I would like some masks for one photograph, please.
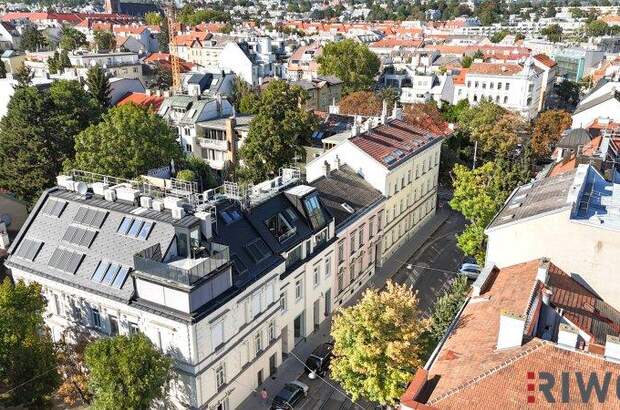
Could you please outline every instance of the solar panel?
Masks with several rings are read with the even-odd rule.
[[[124,266],[123,266],[118,273],[115,278],[112,284],[112,287],[120,289],[123,285],[124,284],[128,274],[129,270],[130,269]]]
[[[117,233],[119,233],[125,235],[127,234],[134,220],[134,218],[124,217],[117,231]]]
[[[236,210],[234,210],[230,212],[230,214],[234,221],[240,220],[241,218],[241,214]]]
[[[111,264],[106,273],[101,283],[102,283],[109,286],[111,285],[116,275],[119,271],[121,266],[117,264]]]
[[[63,236],[63,240],[76,245],[83,246],[89,248],[98,232],[96,231],[70,225],[67,230]]]
[[[233,220],[226,211],[222,211],[221,213],[222,217],[224,220],[226,224],[230,224]]]
[[[28,239],[24,239],[21,244],[19,248],[15,254],[17,256],[29,260],[33,262],[36,257],[44,242]]]
[[[154,224],[154,223],[150,221],[146,221],[139,232],[137,238],[142,240],[146,240],[148,237]]]
[[[70,274],[75,274],[82,261],[84,254],[71,251],[67,249],[61,248],[57,248],[52,255],[47,265]]]
[[[92,280],[99,283],[103,278],[110,265],[110,263],[102,261],[100,261],[95,271],[91,277],[91,281]]]
[[[82,206],[78,210],[73,220],[74,222],[79,224],[93,227],[99,229],[102,225],[108,212],[88,207]]]
[[[60,217],[66,206],[68,201],[57,200],[59,199],[50,198],[47,202],[43,208],[42,213],[51,216],[56,217]]]
[[[141,220],[134,220],[130,229],[128,233],[127,232],[127,236],[133,237],[136,238],[141,229],[145,221]]]

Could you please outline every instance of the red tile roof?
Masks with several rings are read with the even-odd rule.
[[[415,39],[393,38],[395,37],[389,38],[386,37],[376,42],[370,44],[369,48],[390,48],[397,47],[414,48],[418,48],[423,45],[423,41]]]
[[[542,64],[549,68],[552,68],[558,64],[555,61],[545,54],[537,54],[532,57]]]
[[[549,177],[560,175],[570,171],[577,167],[577,163],[575,153],[572,156],[554,165],[550,172],[548,176]]]
[[[468,70],[469,74],[479,74],[500,75],[511,76],[518,73],[524,69],[520,65],[516,64],[508,64],[486,63],[473,63]]]
[[[131,103],[144,107],[150,107],[154,111],[158,110],[165,97],[161,96],[152,95],[148,95],[144,93],[131,92],[121,99],[116,105],[123,105]]]
[[[361,134],[351,138],[350,141],[374,159],[390,169],[397,165],[411,154],[421,149],[438,141],[442,137],[427,130],[410,124],[402,120],[392,119],[385,124],[381,125]]]

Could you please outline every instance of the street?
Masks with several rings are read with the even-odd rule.
[[[462,261],[462,254],[456,246],[455,234],[463,230],[465,223],[463,215],[445,208],[438,211],[433,220],[427,221],[428,232],[424,241],[416,245],[405,244],[395,255],[391,257],[370,281],[368,285],[383,288],[389,279],[399,283],[408,283],[417,293],[420,308],[425,315],[429,314],[434,302],[453,278]],[[304,346],[300,346],[293,351],[280,367],[276,377],[265,382],[264,387],[268,392],[268,399],[262,400],[256,391],[246,399],[240,408],[245,409],[264,409],[269,408],[271,400],[285,382],[297,379],[309,386],[308,397],[295,409],[312,410],[324,410],[373,409],[374,405],[365,401],[352,402],[335,382],[329,378],[310,380],[303,372],[304,367],[303,362],[315,347],[329,339],[330,321],[325,321],[318,330],[308,337]],[[363,292],[361,290],[353,301],[354,304]],[[425,235],[424,226],[420,231],[421,236]]]

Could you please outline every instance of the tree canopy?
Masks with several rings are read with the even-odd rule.
[[[87,45],[86,36],[81,32],[76,29],[69,27],[64,27],[61,32],[61,36],[59,45],[63,50],[72,51]]]
[[[160,13],[153,11],[154,12],[149,12],[145,13],[144,18],[146,24],[149,25],[158,26],[161,24],[162,20],[162,16]]]
[[[48,330],[44,323],[43,315],[45,310],[46,302],[41,293],[40,284],[34,283],[27,285],[21,280],[14,284],[6,277],[0,286],[0,380],[4,386],[15,387],[9,394],[9,404],[18,405],[23,405],[34,408],[42,408],[59,385],[60,378],[56,369],[57,362],[52,341]]]
[[[98,52],[105,52],[110,51],[115,49],[116,45],[116,41],[115,37],[113,33],[109,31],[99,30],[95,30],[94,35],[95,47]]]
[[[541,113],[534,122],[534,124],[531,135],[531,144],[533,153],[541,157],[549,157],[554,146],[559,140],[564,130],[570,128],[572,121],[572,117],[568,112],[561,110],[549,110]]]
[[[420,335],[425,331],[427,324],[419,312],[417,298],[410,287],[389,282],[384,290],[368,289],[356,305],[341,309],[333,320],[331,334],[334,339],[334,357],[330,367],[331,375],[355,401],[362,397],[383,405],[394,404],[400,396],[416,370],[422,363],[423,346],[419,342]]]
[[[354,91],[342,98],[342,99],[339,103],[339,109],[341,114],[351,115],[372,116],[380,115],[382,111],[382,101],[380,97],[371,91]]]
[[[93,395],[92,408],[97,409],[123,409],[134,410],[150,408],[154,401],[165,397],[171,375],[172,360],[157,350],[145,335],[138,333],[130,336],[123,335],[110,338],[102,338],[88,345],[85,354],[85,364],[89,371],[89,388]]]
[[[86,82],[89,94],[104,108],[110,106],[110,96],[111,92],[110,83],[106,73],[104,69],[98,65],[96,65],[88,69],[87,73]]]
[[[379,74],[380,62],[376,54],[370,51],[366,45],[347,38],[346,40],[328,43],[323,48],[322,52],[317,61],[320,65],[319,70],[319,74],[324,75],[332,75],[337,77],[343,81],[343,89],[345,94],[355,91],[366,90],[370,89],[375,83],[375,77]]]
[[[556,42],[560,42],[561,40],[562,35],[563,31],[561,27],[557,24],[551,24],[541,30],[541,34],[547,37],[548,40],[555,43]]]
[[[63,161],[72,158],[74,154],[74,137],[94,121],[98,120],[100,113],[98,104],[84,91],[79,83],[75,81],[62,80],[53,82],[48,91],[42,92],[33,87],[18,87],[9,102],[7,113],[0,121],[0,186],[15,194],[19,198],[30,203],[37,199],[42,189],[53,186],[56,176],[61,172]]]
[[[450,286],[440,298],[434,304],[430,320],[429,332],[432,340],[436,343],[443,337],[465,300],[470,288],[467,277],[463,275],[456,278],[451,282]]]
[[[277,175],[279,169],[294,162],[296,158],[303,159],[305,153],[302,144],[311,134],[318,124],[316,117],[310,112],[305,110],[304,105],[307,99],[307,95],[304,90],[299,87],[280,80],[272,80],[260,93],[258,106],[255,117],[250,124],[247,140],[240,150],[240,155],[244,165],[240,170],[241,179],[255,183]]]
[[[42,32],[35,27],[28,24],[23,30],[20,41],[19,46],[21,50],[26,51],[38,51],[48,45],[45,37]]]
[[[132,104],[127,104],[120,106],[114,107],[104,114],[101,122],[92,125],[80,133],[75,139],[75,160],[65,162],[65,168],[76,168],[97,173],[126,178],[135,178],[145,173],[150,169],[169,164],[172,159],[178,163],[182,156],[180,147],[165,121],[150,109]]]

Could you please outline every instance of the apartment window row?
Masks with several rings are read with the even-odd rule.
[[[486,98],[492,100],[494,99],[490,96],[486,97],[483,95],[479,96],[475,93],[472,98],[473,102],[477,102],[483,100],[481,99]],[[495,102],[498,103],[502,102],[503,104],[507,104],[508,102],[508,96],[504,96],[501,99],[499,95],[495,95]]]
[[[252,293],[252,295],[242,301],[242,306],[244,317],[244,324],[250,323],[255,318],[263,312],[274,303],[274,296],[275,292],[274,287],[274,281],[270,281]]]
[[[467,86],[468,88],[472,88],[472,84],[473,84],[473,88],[477,88],[481,87],[482,89],[486,89],[487,87],[487,83],[485,82],[467,80]],[[504,82],[498,82],[497,85],[497,90],[500,90],[505,89],[506,91],[510,90],[510,83],[508,82],[502,83]],[[489,89],[494,89],[495,87],[495,83],[493,82],[489,82],[488,85]]]

